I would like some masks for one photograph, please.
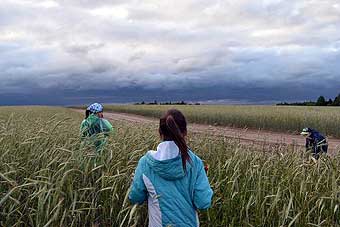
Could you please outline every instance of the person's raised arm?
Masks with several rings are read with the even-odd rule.
[[[113,133],[114,131],[113,127],[109,121],[105,119],[101,119],[102,125],[102,130],[106,136],[107,135],[110,133]]]

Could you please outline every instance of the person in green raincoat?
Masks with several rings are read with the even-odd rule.
[[[107,141],[108,136],[113,132],[113,128],[109,121],[103,118],[103,107],[101,104],[97,103],[92,103],[86,110],[86,114],[85,118],[82,122],[80,128],[81,137],[83,141],[87,144],[92,144],[96,147],[95,148],[98,153],[102,151]]]

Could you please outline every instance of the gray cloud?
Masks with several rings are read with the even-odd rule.
[[[340,32],[340,3],[336,0],[288,0],[268,0],[256,1],[246,0],[234,1],[230,0],[218,1],[189,0],[184,2],[179,0],[167,1],[138,1],[130,0],[124,1],[54,0],[5,0],[0,6],[0,95],[32,94],[45,89],[51,89],[61,91],[70,89],[82,94],[92,90],[108,90],[138,88],[145,90],[161,89],[169,91],[173,90],[206,89],[216,86],[243,88],[261,87],[264,92],[273,87],[288,88],[292,83],[315,88],[319,92],[338,92],[335,84],[340,82]],[[226,99],[232,94],[226,93]]]

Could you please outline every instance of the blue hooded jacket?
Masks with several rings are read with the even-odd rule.
[[[186,173],[183,169],[181,156],[177,145],[172,141],[165,141],[158,146],[157,151],[150,151],[140,159],[134,177],[129,196],[130,201],[135,204],[141,204],[145,201],[148,200],[149,222],[149,227],[156,227],[170,226],[177,227],[195,227],[199,226],[197,210],[203,210],[208,209],[211,205],[211,201],[213,192],[209,184],[202,160],[192,152],[189,151],[191,161],[186,163]]]

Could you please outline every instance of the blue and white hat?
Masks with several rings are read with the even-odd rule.
[[[101,104],[97,103],[95,103],[91,104],[90,106],[88,106],[87,110],[88,110],[92,113],[98,113],[103,112],[103,106]]]

